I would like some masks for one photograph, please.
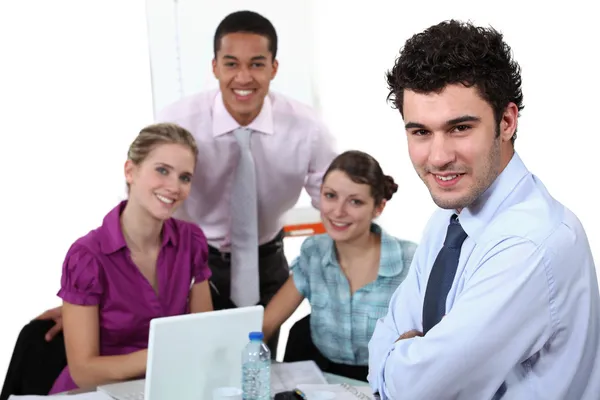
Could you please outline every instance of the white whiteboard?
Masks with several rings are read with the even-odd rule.
[[[216,88],[218,84],[212,73],[213,39],[216,28],[222,19],[231,12],[242,10],[251,10],[260,13],[272,22],[278,34],[278,50],[277,57],[280,65],[278,74],[272,82],[271,88],[314,107],[318,108],[318,102],[315,95],[313,74],[314,60],[313,48],[314,34],[312,15],[312,1],[242,0],[221,0],[217,1],[193,0],[146,0],[147,12],[150,60],[152,80],[153,104],[155,114],[167,105],[183,97],[199,91]]]

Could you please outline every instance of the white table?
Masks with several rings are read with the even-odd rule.
[[[366,382],[360,381],[345,377],[324,372],[323,374],[328,382],[328,383],[332,384],[336,384],[345,383],[354,386],[365,386],[369,385]],[[94,389],[79,389],[67,392],[68,393],[59,393],[55,395],[60,395],[69,394],[76,394],[94,391],[96,391],[95,387]]]

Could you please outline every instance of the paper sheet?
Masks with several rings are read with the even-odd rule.
[[[305,393],[307,397],[307,400],[324,400],[328,399],[343,400],[374,400],[375,398],[371,391],[370,387],[366,386],[352,386],[345,384],[327,384],[323,385],[319,384],[318,385],[312,384],[300,384],[297,388]]]
[[[25,395],[21,396],[11,395],[7,400],[32,400],[43,399],[66,400],[113,400],[111,397],[101,392],[91,392],[87,393],[76,394],[66,395],[52,395],[48,396],[38,395]]]
[[[272,363],[271,368],[271,391],[273,395],[280,392],[292,390],[301,384],[327,384],[327,380],[314,361],[298,361],[300,362],[284,363]]]

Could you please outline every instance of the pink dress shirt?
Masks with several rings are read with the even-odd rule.
[[[333,138],[313,109],[301,103],[277,93],[271,92],[265,99],[261,112],[248,127],[256,132],[251,136],[251,147],[256,169],[257,178],[259,242],[263,244],[273,239],[282,228],[281,217],[295,205],[304,186],[312,199],[313,206],[318,207],[320,187],[323,174],[336,155]],[[157,121],[176,123],[190,131],[198,142],[199,156],[191,192],[183,208],[187,218],[202,227],[210,245],[226,251],[230,220],[231,187],[240,152],[232,131],[240,126],[227,111],[223,103],[221,91],[213,90],[189,96],[165,108],[157,117]]]
[[[149,323],[153,318],[185,314],[189,312],[188,299],[191,285],[208,279],[212,275],[207,263],[208,250],[206,239],[200,228],[194,224],[171,218],[164,223],[162,234],[162,245],[156,265],[158,296],[147,280],[132,261],[120,227],[120,215],[125,205],[125,200],[107,214],[101,226],[76,241],[68,251],[63,267],[61,287],[57,295],[67,302],[79,305],[99,305],[100,356],[121,355],[148,348]],[[77,388],[67,366],[56,380],[49,394],[57,393]]]

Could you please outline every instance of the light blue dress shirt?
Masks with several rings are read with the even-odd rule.
[[[371,231],[379,234],[381,239],[379,272],[376,280],[359,289],[352,295],[349,283],[337,260],[334,242],[329,235],[325,234],[309,237],[302,244],[300,256],[292,263],[291,268],[296,288],[311,304],[311,337],[313,342],[323,356],[333,362],[349,365],[368,366],[368,344],[378,319],[386,314],[391,296],[406,277],[410,265],[417,246],[412,242],[398,239],[388,234],[373,222]]]
[[[463,245],[456,275],[447,298],[445,317],[424,336],[395,342],[401,334],[412,329],[422,330],[423,302],[429,274],[443,242],[453,210],[438,210],[429,220],[405,281],[393,295],[387,315],[378,322],[369,346],[369,384],[384,399],[435,400],[491,400],[504,381],[507,389],[502,400],[600,400],[600,299],[594,263],[586,234],[578,218],[550,195],[539,179],[530,173],[516,153],[509,164],[476,204],[460,212],[459,221],[468,235]]]

